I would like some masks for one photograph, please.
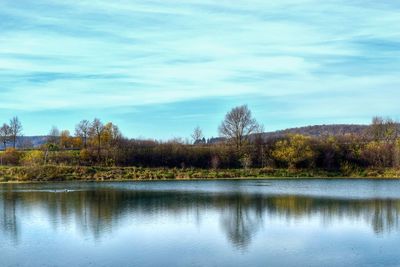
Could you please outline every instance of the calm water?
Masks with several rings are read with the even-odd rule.
[[[246,181],[203,181],[104,183],[76,183],[0,185],[0,266],[214,266],[400,266],[400,181],[348,180],[250,180]]]

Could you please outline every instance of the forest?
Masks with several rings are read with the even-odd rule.
[[[295,172],[301,170],[316,170],[335,173],[346,176],[367,171],[366,176],[374,176],[374,172],[385,170],[397,170],[400,164],[400,154],[399,123],[389,118],[374,117],[370,125],[355,133],[336,135],[325,134],[316,136],[300,134],[286,134],[270,136],[263,135],[263,126],[258,123],[247,106],[243,105],[231,109],[222,120],[218,129],[220,136],[216,142],[208,142],[199,126],[194,129],[190,142],[179,139],[165,141],[129,139],[124,136],[113,122],[104,123],[99,119],[79,121],[72,135],[68,130],[59,130],[53,126],[42,145],[34,148],[30,147],[21,148],[16,145],[16,141],[22,134],[22,124],[16,116],[8,123],[4,123],[0,129],[0,140],[3,147],[0,157],[1,166],[36,166],[125,167],[171,169],[188,170],[192,169],[215,170],[241,170],[241,177],[246,169],[250,173],[256,169],[273,174],[278,170],[286,170]]]

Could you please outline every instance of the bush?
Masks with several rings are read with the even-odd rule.
[[[77,165],[79,161],[79,152],[77,151],[52,151],[48,153],[47,160],[46,164],[50,164],[69,165]]]
[[[34,165],[41,165],[45,162],[44,161],[45,156],[43,151],[37,150],[33,150],[35,151],[30,151],[25,153],[22,158],[21,160],[23,165],[33,166]]]
[[[0,160],[2,165],[19,165],[21,156],[21,153],[15,149],[13,148],[7,148],[5,152],[1,153],[1,155]]]
[[[292,135],[288,135],[287,139],[281,140],[275,144],[276,148],[273,152],[273,156],[274,156],[276,160],[286,163],[290,169],[295,169],[303,163],[304,167],[309,166],[313,160],[315,156],[315,154],[311,147],[311,138],[309,137],[297,134]]]

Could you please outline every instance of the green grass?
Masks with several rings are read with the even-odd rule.
[[[215,179],[240,178],[244,179],[249,178],[271,179],[276,178],[400,178],[400,170],[396,169],[366,169],[344,174],[340,172],[331,172],[313,169],[309,170],[294,170],[263,168],[241,169],[223,169],[219,170],[209,169],[194,169],[190,168],[184,169],[172,168],[174,169],[160,168],[120,167],[74,166],[45,165],[43,166],[0,166],[0,182],[59,181],[112,181],[135,180],[161,180],[184,179]]]

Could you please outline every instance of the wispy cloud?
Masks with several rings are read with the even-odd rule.
[[[400,99],[400,31],[400,4],[393,1],[330,0],[326,1],[308,0],[285,0],[275,1],[253,0],[242,1],[188,0],[118,1],[96,0],[84,1],[60,0],[16,1],[0,1],[0,115],[19,114],[32,118],[26,114],[36,114],[38,122],[45,112],[55,112],[59,117],[53,124],[64,119],[68,125],[82,117],[98,114],[113,120],[130,120],[120,116],[136,116],[126,110],[136,109],[143,118],[141,125],[133,124],[125,129],[129,136],[155,134],[147,124],[152,122],[162,129],[172,130],[165,120],[151,114],[158,107],[170,106],[169,116],[183,119],[182,135],[187,135],[191,128],[198,124],[198,118],[203,116],[203,127],[209,135],[216,135],[216,122],[223,114],[224,108],[243,101],[253,107],[268,130],[305,123],[339,122],[343,121],[366,122],[369,117],[376,114],[400,116],[395,99]],[[45,126],[28,122],[26,131],[43,132]],[[166,130],[154,138],[177,135]],[[190,105],[200,105],[203,109],[195,114]]]

